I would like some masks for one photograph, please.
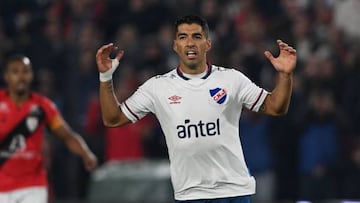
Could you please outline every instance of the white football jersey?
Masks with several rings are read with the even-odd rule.
[[[163,130],[167,144],[170,162],[171,178],[174,190],[175,200],[207,199],[248,195],[255,193],[255,180],[249,173],[244,158],[239,135],[239,121],[243,106],[253,111],[258,111],[268,93],[268,92],[256,85],[240,72],[234,69],[229,69],[213,65],[209,66],[207,72],[203,78],[189,79],[177,68],[163,75],[153,77],[140,86],[136,92],[120,105],[122,111],[132,122],[136,122],[150,112],[155,114]]]

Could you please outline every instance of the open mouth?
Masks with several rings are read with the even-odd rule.
[[[191,59],[196,57],[197,55],[198,54],[194,51],[187,51],[186,54],[188,57],[189,58]]]

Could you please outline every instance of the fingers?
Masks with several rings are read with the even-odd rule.
[[[286,50],[293,54],[297,53],[296,52],[296,50],[292,47],[290,47]]]
[[[286,43],[279,39],[277,41],[278,46],[279,46],[281,54],[282,53],[284,53],[284,51],[294,55],[296,54],[296,50],[292,47],[290,46]],[[266,57],[267,58],[271,61],[276,58],[268,51],[265,51],[264,54]]]
[[[280,47],[284,47],[288,46],[288,44],[279,39],[278,38],[277,42],[279,46]]]
[[[120,61],[124,54],[124,50],[119,50],[119,51],[116,56],[115,58],[119,61]]]
[[[296,50],[292,47],[288,45],[289,44],[283,42],[283,41],[279,39],[278,41],[277,39],[277,42],[279,46],[280,50],[283,50],[288,52],[292,54],[295,54],[296,52]]]
[[[104,55],[108,56],[111,52],[112,51],[114,50],[114,46],[113,43],[108,43],[110,44],[104,45],[98,49],[96,56],[96,57],[100,57]]]
[[[97,159],[95,158],[88,160],[85,161],[85,168],[89,171],[90,171],[96,168],[98,164]]]
[[[269,51],[265,51],[264,54],[268,60],[272,61],[274,58],[274,57]]]
[[[104,45],[98,49],[97,54],[96,52],[96,57],[99,58],[105,58],[109,57],[110,53],[118,49],[119,48],[112,43],[110,43],[105,45]],[[124,52],[122,49],[116,56],[116,57],[119,61],[122,57],[124,53]]]
[[[97,166],[97,163],[90,163],[92,164],[88,164],[86,167],[87,170],[90,171],[94,170]]]

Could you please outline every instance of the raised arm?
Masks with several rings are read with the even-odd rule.
[[[96,55],[96,59],[98,70],[100,74],[100,87],[99,91],[101,110],[102,117],[104,125],[108,127],[117,127],[131,122],[123,113],[119,107],[119,103],[113,89],[112,75],[118,66],[119,62],[121,59],[124,53],[123,51],[119,51],[115,58],[111,59],[109,55],[113,51],[118,49],[111,43],[100,47]]]
[[[260,111],[266,114],[271,115],[283,115],[287,113],[289,107],[292,90],[292,75],[295,68],[297,59],[296,50],[292,47],[285,43],[280,40],[277,40],[278,45],[280,50],[279,56],[275,58],[269,51],[265,51],[264,54],[272,64],[278,73],[278,78],[277,83],[273,91],[266,98],[263,104],[260,109]]]

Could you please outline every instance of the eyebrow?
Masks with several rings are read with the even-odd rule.
[[[194,32],[196,33],[191,33],[190,35],[195,36],[200,36],[198,35],[202,36],[206,36],[200,32]],[[177,37],[181,36],[185,36],[184,35],[186,36],[190,34],[188,34],[184,32],[180,33],[179,34],[178,32]]]

